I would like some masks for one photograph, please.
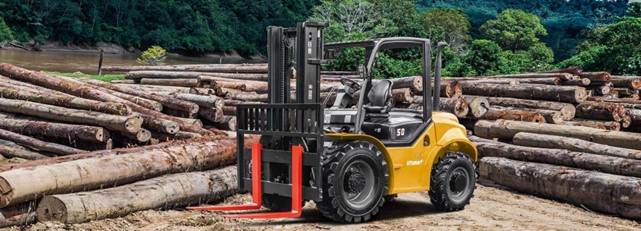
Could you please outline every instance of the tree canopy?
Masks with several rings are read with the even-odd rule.
[[[547,31],[540,22],[539,18],[533,14],[527,13],[521,10],[510,10],[512,9],[504,11],[494,19],[489,20],[481,26],[481,33],[483,37],[492,39],[498,43],[502,48],[514,51],[521,50],[527,50],[531,46],[538,42],[540,37],[547,35]]]

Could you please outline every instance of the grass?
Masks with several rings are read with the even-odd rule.
[[[107,74],[99,76],[100,75],[93,75],[81,73],[65,73],[49,71],[43,71],[48,74],[62,76],[76,78],[87,78],[99,80],[107,82],[109,82],[113,80],[124,80],[124,74]]]

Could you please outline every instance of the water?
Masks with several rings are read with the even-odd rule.
[[[44,70],[62,72],[81,72],[87,74],[93,74],[97,73],[99,55],[99,51],[53,51],[35,52],[11,49],[0,49],[0,63],[8,63],[25,68],[39,71]],[[165,62],[168,64],[201,64],[224,63],[246,63],[265,62],[262,60],[250,60],[239,58],[199,57],[188,57],[177,55],[169,55]],[[122,65],[137,65],[136,60],[139,56],[131,53],[105,53],[104,56],[103,66]]]

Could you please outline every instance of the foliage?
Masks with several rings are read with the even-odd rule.
[[[42,71],[48,74],[59,76],[69,77],[76,78],[87,78],[99,80],[107,82],[110,82],[114,80],[124,80],[126,75],[122,74],[118,74],[98,75],[94,75],[86,74],[78,72],[74,73],[65,73],[49,71]]]
[[[441,39],[448,43],[450,49],[456,53],[460,54],[464,52],[466,43],[471,40],[470,29],[470,23],[466,14],[462,10],[458,9],[437,8],[429,11],[423,14],[424,24],[424,28],[433,28],[438,30]]]
[[[626,11],[626,16],[631,17],[641,17],[641,2],[633,2],[635,3],[630,3],[628,8]]]
[[[152,46],[141,54],[141,57],[136,60],[137,63],[141,65],[148,65],[152,66],[163,65],[166,58],[166,50],[159,46]]]
[[[481,26],[481,33],[483,37],[497,42],[502,48],[514,51],[523,50],[527,50],[531,46],[539,41],[539,36],[546,36],[547,32],[541,23],[538,17],[532,14],[519,10],[510,10],[512,9],[503,11],[496,19],[489,20]]]
[[[3,19],[3,18],[0,17],[0,42],[5,41],[9,41],[14,39],[13,36],[13,34],[11,30],[7,25]]]
[[[466,65],[463,67],[463,71],[459,73],[464,76],[486,75],[490,75],[495,74],[498,69],[499,65],[499,60],[501,56],[502,49],[498,44],[492,41],[488,40],[474,40],[470,46],[467,54],[463,57],[463,61]]]
[[[641,71],[641,32],[641,18],[625,18],[624,20],[607,26],[600,32],[591,34],[589,40],[578,47],[579,53],[575,56],[560,63],[559,67],[565,67],[573,65],[579,65],[588,70],[597,70],[608,71],[617,74],[627,74],[638,75]]]

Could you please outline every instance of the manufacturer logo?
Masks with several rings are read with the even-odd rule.
[[[423,162],[423,160],[408,160],[406,164],[408,166],[417,166],[422,164]]]

